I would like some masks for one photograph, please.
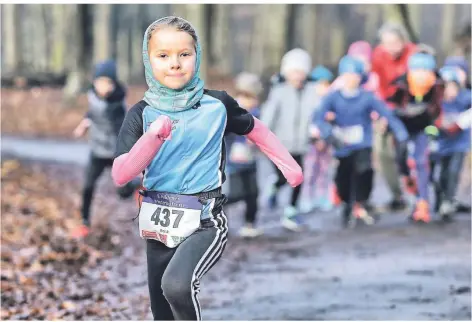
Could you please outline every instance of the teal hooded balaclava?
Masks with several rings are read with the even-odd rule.
[[[200,79],[199,75],[201,58],[201,51],[200,44],[197,37],[196,48],[196,60],[195,73],[190,81],[181,89],[177,90],[171,89],[159,83],[154,77],[149,59],[148,48],[148,34],[156,24],[158,24],[164,20],[169,20],[170,17],[164,17],[153,22],[147,29],[144,35],[143,44],[143,49],[142,53],[145,70],[145,78],[149,88],[144,95],[144,100],[152,107],[171,112],[177,112],[192,108],[194,106],[200,101],[203,95],[204,81]]]

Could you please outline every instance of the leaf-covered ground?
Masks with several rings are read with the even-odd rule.
[[[94,209],[94,230],[84,241],[78,241],[70,237],[70,232],[80,223],[79,206],[81,168],[62,165],[47,165],[36,163],[21,163],[13,159],[2,161],[1,245],[1,275],[2,319],[44,319],[48,320],[63,319],[113,319],[128,318],[125,311],[130,309],[130,303],[116,282],[115,293],[110,287],[113,267],[103,267],[104,260],[115,258],[122,252],[122,236],[118,233],[112,233],[112,226],[102,220],[110,217],[113,209],[127,207],[131,213],[134,205],[132,200],[122,204],[114,198],[104,198],[103,194],[97,197]],[[131,221],[124,219],[121,224],[128,230],[132,227]],[[106,191],[106,183],[102,181],[100,187]],[[145,313],[146,307],[142,304],[141,308]]]

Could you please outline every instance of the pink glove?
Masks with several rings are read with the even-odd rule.
[[[246,137],[253,142],[280,170],[289,184],[293,187],[300,185],[303,181],[303,176],[302,169],[274,134],[260,121],[254,117],[255,124],[253,130]]]
[[[112,176],[114,183],[118,186],[123,186],[132,180],[142,172],[151,162],[165,141],[171,138],[172,122],[168,116],[161,115],[151,124],[148,130],[133,146],[129,152],[117,157],[114,161],[112,168]]]

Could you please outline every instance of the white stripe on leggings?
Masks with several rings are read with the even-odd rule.
[[[216,254],[220,254],[223,248],[226,243],[227,235],[227,219],[222,210],[219,216],[223,222],[222,228],[221,228],[212,212],[214,207],[215,199],[212,199],[209,211],[211,220],[217,230],[215,237],[212,242],[209,248],[205,252],[197,264],[192,275],[191,284],[190,282],[192,300],[196,312],[197,320],[201,320],[201,312],[199,302],[197,296],[199,289],[199,283],[195,284],[203,274],[206,270],[201,269],[207,267],[208,261],[212,262],[218,257],[215,257]]]

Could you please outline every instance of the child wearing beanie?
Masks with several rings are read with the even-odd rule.
[[[311,56],[304,50],[297,48],[286,53],[282,59],[280,73],[284,80],[272,86],[267,100],[261,110],[262,121],[279,137],[284,145],[301,167],[303,163],[303,157],[308,150],[309,140],[307,135],[311,116],[314,108],[320,101],[315,89],[315,83],[307,80],[312,67]],[[300,186],[293,189],[289,205],[284,208],[282,219],[282,225],[289,230],[299,231],[303,226],[298,215],[297,203],[300,195]],[[269,195],[269,206],[272,210],[277,207],[277,194],[281,187],[285,185],[286,181],[279,170],[276,169],[277,178],[270,188]]]
[[[226,171],[229,178],[229,189],[227,205],[242,201],[245,203],[245,222],[239,233],[241,237],[250,238],[256,237],[262,234],[262,230],[256,228],[256,218],[258,210],[258,197],[259,193],[257,184],[256,147],[246,137],[233,134],[229,134],[226,138],[227,166]],[[257,75],[246,72],[242,72],[236,77],[235,82],[236,94],[235,98],[239,105],[250,113],[255,117],[259,117],[260,113],[259,106],[259,97],[263,89],[261,80]]]

